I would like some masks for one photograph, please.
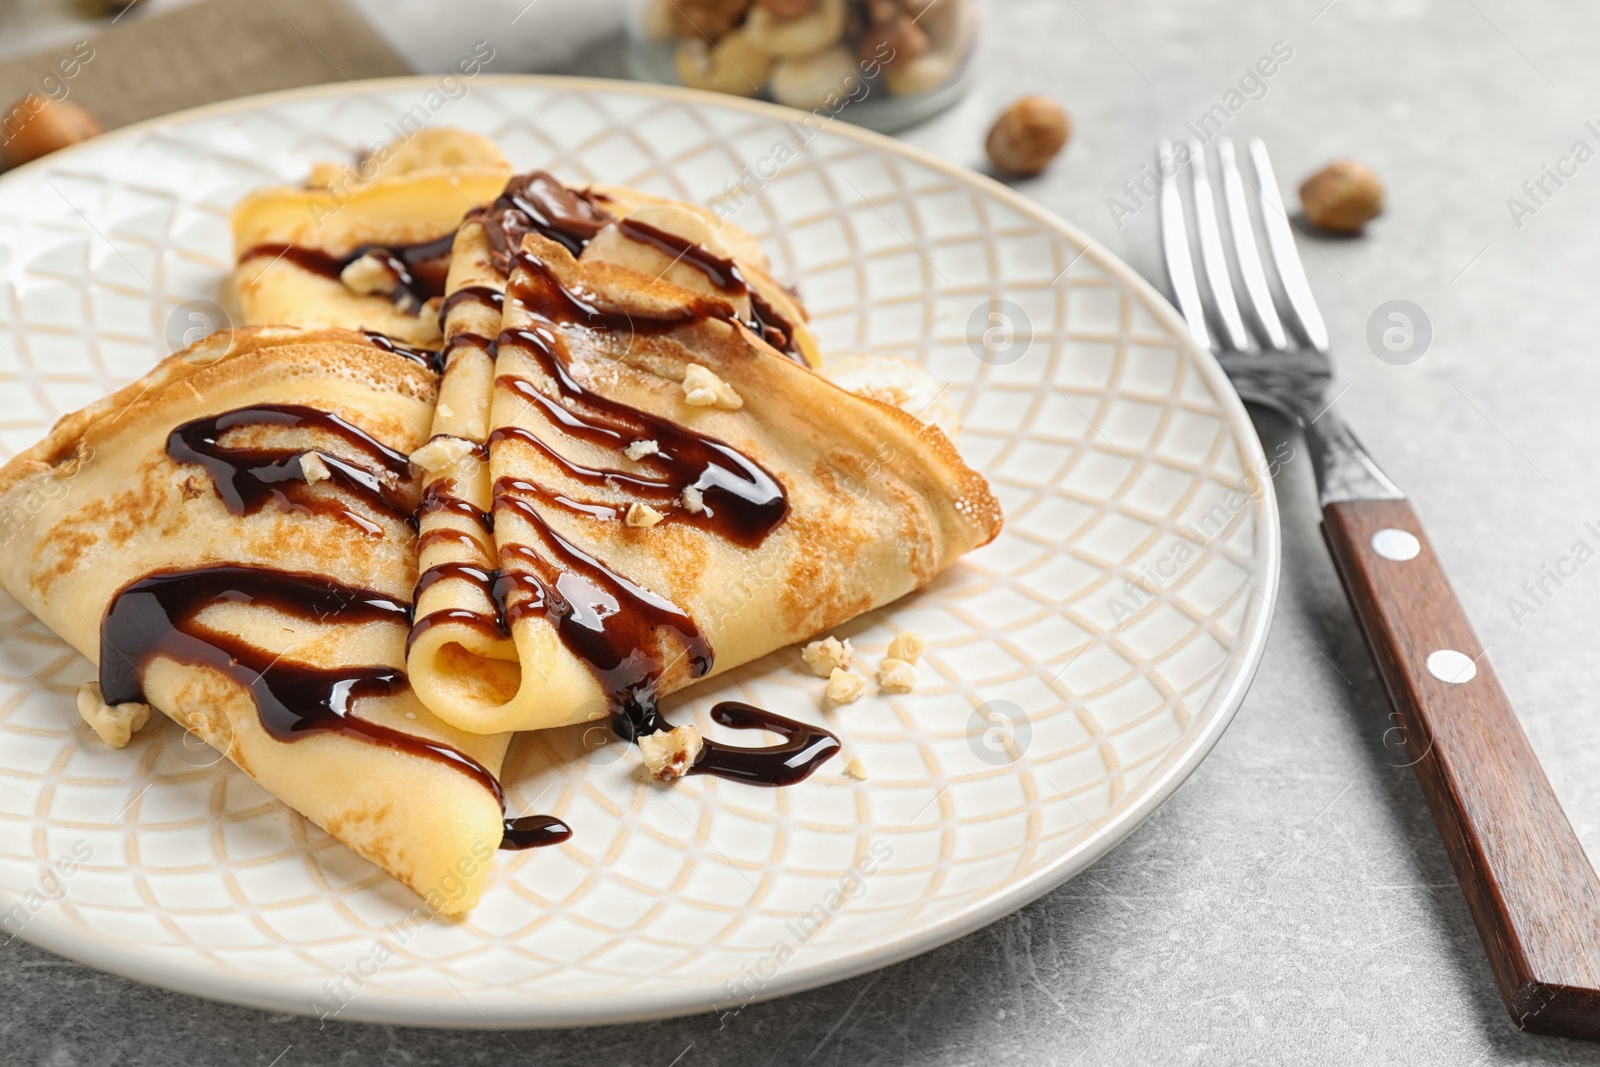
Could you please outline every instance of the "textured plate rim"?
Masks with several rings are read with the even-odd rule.
[[[1259,667],[1270,628],[1281,570],[1281,537],[1275,491],[1250,495],[1255,536],[1252,551],[1260,577],[1240,628],[1240,639],[1209,703],[1217,709],[1203,731],[1163,759],[1143,785],[1138,800],[1116,811],[1093,835],[1055,860],[954,913],[865,952],[784,969],[745,1004],[767,1001],[869,973],[932,950],[996,922],[1054,890],[1111,851],[1171,797],[1211,751],[1236,714]],[[1247,469],[1267,469],[1265,453],[1244,405],[1212,354],[1194,345],[1182,320],[1165,296],[1122,260],[1053,212],[993,179],[894,138],[835,120],[828,132],[928,167],[1002,203],[1083,250],[1083,257],[1140,298],[1211,389]],[[477,1005],[462,995],[466,1010],[424,997],[374,990],[354,999],[338,1018],[356,1022],[469,1029],[553,1029],[629,1023],[712,1012],[716,996],[704,979],[683,985],[621,997],[597,997],[592,1004]],[[262,982],[158,957],[89,935],[49,913],[40,913],[17,936],[40,947],[110,973],[203,998],[309,1016],[308,999],[321,989]],[[304,100],[428,87],[436,80],[424,74],[300,87],[204,105],[124,127],[0,174],[0,198],[22,177],[109,141],[129,139],[162,127]],[[796,121],[809,113],[769,103],[685,88],[609,79],[529,74],[485,74],[476,79],[480,85],[637,95],[745,111],[779,121]]]

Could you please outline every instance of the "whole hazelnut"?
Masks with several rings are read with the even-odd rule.
[[[1381,182],[1373,171],[1357,161],[1345,160],[1329,164],[1306,180],[1300,187],[1299,193],[1306,218],[1317,227],[1331,232],[1347,234],[1359,233],[1368,221],[1382,212],[1384,191]]]
[[[820,0],[756,0],[757,5],[767,10],[776,19],[789,19],[796,18],[809,14],[816,9],[819,4]]]
[[[718,39],[740,22],[751,6],[752,0],[672,0],[668,16],[673,29],[680,38],[700,37],[710,41]]]
[[[62,101],[54,101],[33,92],[19,100],[0,117],[0,164],[8,168],[32,161],[60,149],[98,135],[101,131],[99,124],[87,110],[75,104]]]
[[[1042,172],[1067,142],[1071,132],[1070,120],[1064,108],[1046,96],[1033,95],[1020,98],[1003,111],[989,132],[986,142],[986,151],[993,166],[1002,173],[1030,177]]]
[[[918,58],[930,52],[931,43],[927,35],[909,16],[901,15],[896,19],[874,27],[864,33],[858,41],[856,52],[857,58],[865,63],[875,59],[884,63],[904,63]]]

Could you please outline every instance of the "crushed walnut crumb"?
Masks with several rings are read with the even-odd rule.
[[[905,660],[894,658],[887,658],[880,662],[878,673],[878,681],[881,689],[893,692],[909,692],[915,687],[916,675],[914,666]]]
[[[630,505],[625,517],[625,524],[630,527],[639,528],[649,528],[661,522],[664,517],[661,512],[645,504],[635,502]]]
[[[912,631],[899,631],[887,648],[887,658],[901,660],[914,665],[926,647],[926,639]]]
[[[391,295],[399,289],[400,282],[394,271],[385,260],[374,254],[369,253],[359,257],[344,267],[340,274],[340,281],[351,291],[365,295]]]
[[[810,642],[802,648],[801,655],[807,667],[819,677],[829,677],[834,669],[848,669],[852,663],[853,649],[848,639],[841,641],[831,635],[822,639]]]
[[[90,682],[81,686],[77,692],[76,703],[80,716],[108,746],[119,749],[128,746],[132,736],[146,725],[150,719],[151,709],[148,704],[129,702],[113,706],[106,704],[98,682]]]
[[[441,435],[432,439],[412,453],[410,457],[412,463],[427,473],[431,474],[451,468],[469,455],[474,447],[471,441],[455,436]]]
[[[688,512],[699,513],[705,511],[702,491],[691,486],[685,488],[681,495],[683,505]]]
[[[306,452],[300,456],[300,466],[302,477],[306,483],[311,484],[327,480],[331,477],[331,472],[322,457],[317,452]]]
[[[695,363],[689,363],[683,380],[684,402],[692,406],[712,406],[726,410],[737,410],[743,406],[743,399],[730,385],[705,366]]]
[[[692,768],[705,745],[697,729],[691,725],[684,725],[669,731],[661,731],[638,738],[638,745],[646,767],[657,781],[669,781],[682,777]]]
[[[836,704],[849,704],[859,699],[865,691],[867,681],[859,675],[836,667],[832,671],[825,689],[826,698]]]
[[[624,449],[624,454],[631,460],[637,462],[651,455],[659,454],[660,450],[658,443],[654,440],[635,440]]]

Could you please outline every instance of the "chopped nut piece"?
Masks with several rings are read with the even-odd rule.
[[[866,686],[866,680],[857,674],[835,667],[832,671],[825,689],[825,695],[831,701],[837,704],[852,704],[864,694]]]
[[[630,459],[637,462],[648,456],[660,453],[659,444],[653,440],[637,440],[629,444],[624,450],[624,454]]]
[[[410,458],[413,463],[429,474],[448,469],[467,457],[472,451],[474,447],[473,443],[463,438],[442,435],[434,438],[411,454]]]
[[[743,406],[743,400],[735,390],[708,368],[696,363],[689,363],[683,380],[684,402],[692,406],[713,406],[727,410],[737,410]]]
[[[691,725],[684,725],[669,731],[660,731],[639,738],[638,745],[646,767],[657,781],[670,781],[681,777],[691,769],[703,749],[703,740],[697,729]]]
[[[860,781],[864,781],[868,780],[868,776],[863,765],[859,759],[854,756],[850,756],[846,761],[844,768],[844,772],[847,776]]]
[[[685,509],[692,513],[700,513],[704,511],[703,495],[700,489],[691,486],[685,488],[682,493],[682,499]]]
[[[300,467],[303,478],[309,485],[320,481],[327,480],[331,477],[331,472],[322,457],[317,452],[305,452],[300,458]]]
[[[916,680],[915,670],[912,664],[904,660],[895,658],[887,658],[880,662],[878,673],[878,681],[881,689],[893,692],[909,692],[914,688]]]
[[[664,516],[658,511],[648,505],[635,502],[630,505],[625,517],[625,522],[628,527],[643,528],[652,527],[662,521]]]
[[[341,283],[354,292],[366,295],[391,295],[399,288],[399,281],[394,272],[384,260],[375,254],[369,253],[354,260],[343,269],[340,275]]]
[[[1337,233],[1352,234],[1360,232],[1367,222],[1382,212],[1384,189],[1376,174],[1361,163],[1351,160],[1331,163],[1306,180],[1299,189],[1301,201],[1307,219],[1320,228]]]
[[[849,669],[853,655],[853,649],[848,639],[841,641],[832,636],[808,643],[802,649],[801,654],[808,668],[819,677],[829,677],[834,669]]]
[[[989,132],[986,142],[986,151],[993,166],[1003,173],[1024,176],[1036,175],[1044,170],[1066,143],[1070,135],[1071,125],[1065,110],[1056,102],[1045,96],[1034,95],[1020,98],[1009,106],[999,117]]]
[[[926,647],[926,640],[913,631],[900,631],[888,646],[887,657],[891,659],[903,660],[908,663],[915,664]]]
[[[79,688],[76,701],[80,716],[108,746],[119,749],[127,746],[133,734],[144,727],[149,721],[151,709],[148,704],[130,702],[112,706],[105,703],[101,688],[97,682],[89,682]]]

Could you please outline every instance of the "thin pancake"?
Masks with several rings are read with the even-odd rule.
[[[13,536],[0,561],[0,583],[59,635],[98,665],[107,701],[147,701],[214,744],[265,789],[449,913],[475,903],[503,830],[497,776],[508,737],[465,734],[432,716],[403,682],[404,640],[417,551],[409,520],[419,490],[405,456],[426,440],[436,395],[436,376],[427,366],[348,331],[260,328],[224,335],[164,361],[145,378],[59,422],[46,439],[0,468],[0,522]]]
[[[999,530],[1000,511],[982,478],[963,464],[945,434],[896,408],[844,391],[751,333],[735,304],[613,262],[574,258],[566,245],[534,233],[526,236],[507,293],[498,350],[489,462],[499,601],[480,623],[508,632],[518,656],[514,674],[501,659],[473,663],[474,651],[437,633],[414,635],[408,664],[421,697],[444,720],[477,731],[543,728],[620,712],[648,733],[656,697],[834,626],[917,588]],[[694,362],[731,386],[743,405],[736,410],[686,404],[685,375]]]

